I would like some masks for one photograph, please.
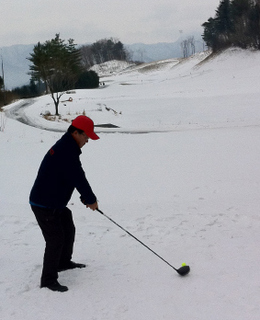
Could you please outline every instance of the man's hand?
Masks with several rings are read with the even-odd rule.
[[[89,208],[94,211],[97,209],[98,209],[98,203],[96,202],[92,204],[87,204],[86,207]]]

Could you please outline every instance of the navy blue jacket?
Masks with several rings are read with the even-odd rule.
[[[81,150],[74,139],[71,134],[66,132],[46,154],[41,164],[34,184],[30,194],[30,204],[55,209],[65,208],[69,201],[75,188],[77,189],[81,196],[81,201],[86,204],[92,204],[96,202],[96,198],[86,178],[84,171],[83,171],[79,157],[81,153]]]

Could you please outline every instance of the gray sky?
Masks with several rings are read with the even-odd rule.
[[[198,32],[202,33],[203,29],[200,25],[215,15],[215,11],[219,4],[220,0],[106,0],[0,0],[0,47],[18,44],[36,44],[38,41],[43,42],[54,37],[56,33],[60,33],[61,38],[67,40],[72,37],[77,44],[92,43],[100,39],[113,37],[118,39],[125,44],[130,44],[138,42],[148,43],[167,42],[173,42],[177,40],[180,34],[179,30],[183,30],[183,34],[189,34],[193,32]]]

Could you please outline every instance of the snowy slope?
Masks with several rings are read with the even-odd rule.
[[[83,112],[92,117],[97,125],[111,123],[120,128],[96,128],[102,138],[98,141],[91,141],[82,151],[81,160],[92,188],[98,197],[101,210],[131,232],[177,268],[185,261],[191,268],[191,274],[182,278],[172,269],[101,215],[84,208],[76,191],[68,206],[73,210],[77,233],[73,260],[88,264],[86,269],[60,273],[60,282],[70,288],[67,293],[54,293],[39,287],[44,241],[28,204],[28,196],[40,162],[46,151],[63,133],[37,129],[7,117],[4,132],[0,132],[0,168],[1,238],[0,313],[1,319],[16,320],[25,319],[130,320],[157,319],[228,320],[259,320],[259,247],[260,237],[259,198],[260,118],[259,97],[260,53],[232,49],[207,60],[199,55],[178,63],[172,61],[163,67],[122,73],[104,78],[105,86],[96,90],[81,90],[65,95],[60,111],[62,115],[58,123],[45,120],[40,114],[54,110],[50,96],[45,96],[35,100],[32,105],[22,110],[23,115],[38,125],[58,130],[66,130],[71,119]],[[10,117],[12,108],[26,101],[20,101],[4,110]]]

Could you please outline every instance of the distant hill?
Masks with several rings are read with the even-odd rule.
[[[2,56],[4,64],[5,80],[5,84],[7,89],[12,89],[29,83],[31,77],[28,75],[30,62],[26,59],[31,55],[29,54],[33,51],[34,43],[29,45],[15,45],[7,47],[0,47],[0,57]],[[184,40],[181,37],[178,41],[170,43],[162,43],[150,44],[138,43],[129,45],[125,44],[125,47],[129,50],[134,61],[150,62],[173,58],[177,58],[182,57],[181,42]],[[195,46],[196,52],[203,51],[203,42],[200,36],[194,36],[195,40]],[[2,76],[1,71],[0,74]]]
[[[29,83],[31,77],[28,75],[29,69],[29,61],[25,58],[28,58],[33,49],[34,45],[12,45],[14,46],[4,47],[0,48],[0,52],[2,56],[4,65],[5,80],[5,84],[7,89],[11,89],[15,87],[24,85]]]

